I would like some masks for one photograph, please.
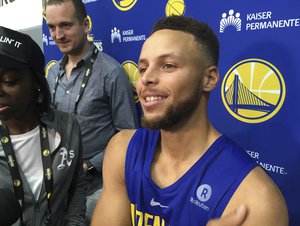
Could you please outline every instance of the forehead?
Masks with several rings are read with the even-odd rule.
[[[8,68],[0,67],[0,76],[10,75],[13,76],[21,77],[25,79],[26,78],[30,78],[34,75],[33,74],[30,68],[18,68],[16,69],[12,68]]]
[[[75,14],[75,10],[74,6],[71,1],[67,1],[67,2],[60,4],[48,5],[46,8],[45,14],[47,22],[55,22],[68,21],[72,19],[76,19]]]
[[[190,57],[198,55],[199,57],[199,45],[196,41],[193,35],[185,32],[173,30],[165,29],[157,31],[150,36],[145,42],[142,48],[140,58],[154,57],[166,54],[171,54],[180,56],[185,57]]]

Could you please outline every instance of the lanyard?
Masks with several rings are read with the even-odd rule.
[[[16,157],[13,148],[10,138],[9,132],[4,123],[2,123],[2,126],[0,126],[1,143],[6,156],[6,161],[7,161],[13,183],[16,198],[18,199],[21,205],[23,209],[24,197],[24,193],[22,180],[20,174]],[[50,200],[52,196],[53,186],[53,176],[52,167],[48,136],[47,129],[44,124],[40,124],[40,132],[41,150],[42,156],[43,170],[45,186],[47,194],[48,208],[47,216],[45,224],[49,224],[51,219]],[[20,220],[22,226],[23,224],[23,216],[21,214]]]
[[[92,73],[92,70],[93,64],[97,57],[99,51],[97,47],[95,46],[91,57],[86,67],[85,73],[81,84],[79,93],[75,101],[75,104],[73,113],[76,114],[77,112],[77,107],[80,100],[87,85],[89,79]],[[57,89],[59,81],[59,79],[63,76],[59,74],[56,76],[53,93],[52,104],[53,108],[56,109],[55,101]]]

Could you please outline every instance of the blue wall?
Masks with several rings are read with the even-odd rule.
[[[219,69],[221,78],[220,83],[211,96],[209,108],[209,115],[215,127],[220,131],[230,136],[246,149],[249,154],[263,166],[279,187],[284,195],[289,209],[290,221],[291,226],[300,226],[300,194],[300,131],[300,73],[298,69],[300,61],[300,1],[296,0],[251,1],[247,0],[243,1],[231,0],[224,1],[182,0],[157,1],[125,0],[121,1],[109,0],[84,0],[92,23],[90,38],[99,46],[101,50],[113,56],[124,66],[133,84],[139,76],[136,66],[142,44],[149,35],[152,25],[157,19],[173,14],[191,16],[208,23],[218,36],[221,45]],[[43,32],[44,49],[47,62],[60,59],[61,55],[51,39],[44,21]]]

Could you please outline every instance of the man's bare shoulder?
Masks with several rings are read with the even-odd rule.
[[[112,137],[108,145],[108,147],[114,147],[116,144],[119,147],[127,147],[132,137],[136,130],[133,130],[125,129],[120,131]]]
[[[113,160],[123,162],[125,159],[127,148],[130,141],[132,137],[136,130],[129,130],[125,129],[118,132],[118,133],[113,136],[109,142],[105,151],[105,159],[110,159],[105,161],[108,161]]]
[[[273,181],[261,167],[256,167],[250,172],[242,182],[234,194],[226,208],[223,214],[227,214],[239,205],[244,203],[249,209],[247,218],[243,226],[261,225],[268,226],[274,225],[281,226],[288,226],[288,218],[287,207],[284,199],[279,189]]]

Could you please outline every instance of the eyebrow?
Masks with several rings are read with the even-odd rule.
[[[158,59],[159,60],[167,58],[181,59],[181,57],[177,55],[172,52],[170,53],[163,54],[157,57]],[[146,58],[141,58],[140,60],[139,58],[138,65],[139,63],[143,63],[147,62],[147,59]]]

